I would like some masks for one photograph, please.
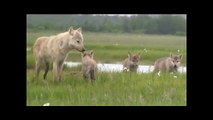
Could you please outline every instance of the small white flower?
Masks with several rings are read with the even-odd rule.
[[[118,46],[120,44],[116,43],[112,45]]]
[[[159,71],[158,74],[158,76],[160,76],[160,72],[162,71]]]
[[[42,106],[50,106],[50,103],[46,103]]]
[[[27,51],[31,51],[31,48],[27,48]]]
[[[179,48],[177,51],[178,52],[180,52]]]
[[[130,70],[126,67],[125,66],[123,70],[128,72]]]
[[[177,78],[177,76],[172,76],[175,78]]]

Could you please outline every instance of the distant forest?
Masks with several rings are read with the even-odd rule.
[[[156,16],[148,15],[140,15],[128,17],[124,16],[104,16],[82,15],[58,15],[60,14],[54,15],[39,15],[34,14],[30,15],[27,15],[27,29],[34,30],[65,30],[69,29],[70,26],[73,26],[73,28],[82,27],[83,31],[100,32],[104,32],[125,33],[135,33],[156,34],[163,34],[182,35],[186,35],[186,18],[182,16],[166,15],[160,15]]]

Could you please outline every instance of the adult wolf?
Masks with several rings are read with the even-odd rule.
[[[72,27],[67,31],[56,35],[50,36],[41,37],[37,38],[37,39],[33,47],[33,50],[35,58],[35,74],[34,79],[38,79],[38,78],[42,63],[45,63],[46,69],[45,67],[45,72],[43,76],[44,80],[45,79],[49,69],[49,65],[50,63],[53,64],[53,82],[57,82],[61,80],[61,74],[63,67],[64,60],[65,60],[67,56],[69,51],[74,49],[79,51],[81,52],[85,51],[83,40],[82,30],[83,29],[79,28],[75,30],[74,31]]]

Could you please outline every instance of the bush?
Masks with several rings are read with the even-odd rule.
[[[177,31],[175,34],[175,35],[180,36],[185,36],[187,34],[184,32]]]

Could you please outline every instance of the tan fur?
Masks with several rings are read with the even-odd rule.
[[[87,52],[89,51],[86,51],[82,53],[82,67],[83,77],[84,79],[88,79],[91,78],[89,79],[94,80],[96,79],[97,65],[96,61],[93,59],[93,51]]]
[[[154,72],[164,71],[171,72],[177,72],[177,70],[180,65],[181,60],[182,56],[183,55],[174,55],[170,54],[170,57],[161,58],[156,60],[154,66]]]
[[[128,54],[128,58],[127,58],[122,62],[123,66],[123,69],[127,68],[128,69],[131,71],[136,72],[138,68],[138,66],[140,63],[140,53],[134,54],[133,54],[129,52]]]
[[[45,72],[44,75],[44,79],[46,79],[46,76],[49,69],[49,64],[52,63],[53,63],[53,81],[55,82],[61,79],[61,72],[63,68],[63,63],[67,56],[69,51],[74,49],[80,51],[80,52],[84,51],[83,36],[81,32],[81,28],[76,29],[78,30],[73,30],[71,27],[67,32],[61,33],[57,35],[41,37],[37,38],[36,42],[34,43],[33,50],[35,58],[35,75],[34,79],[37,79],[39,75],[39,72],[41,68],[41,64],[44,62],[46,66]]]

